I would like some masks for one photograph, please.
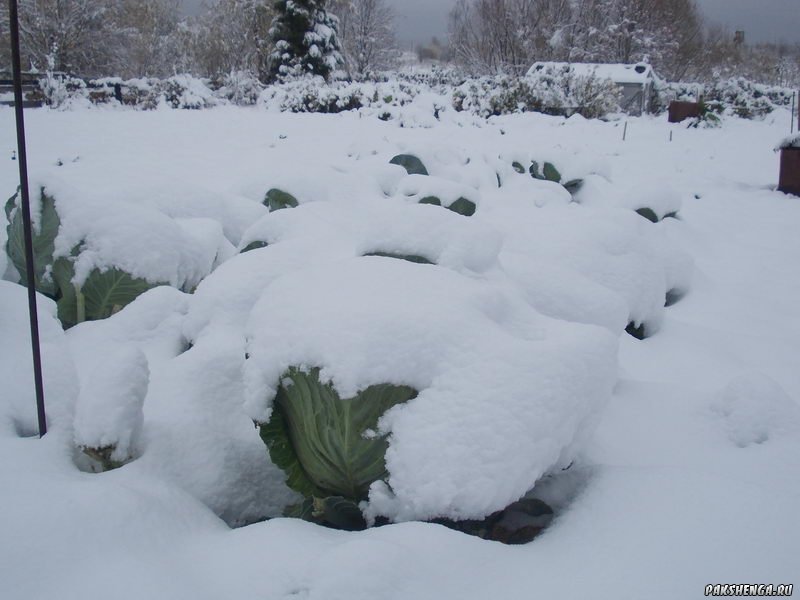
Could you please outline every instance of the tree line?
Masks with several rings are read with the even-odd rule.
[[[387,0],[220,0],[209,2],[199,16],[181,17],[180,0],[19,0],[20,28],[24,69],[61,71],[86,77],[117,76],[125,78],[168,76],[177,73],[189,73],[203,77],[218,77],[237,71],[246,71],[266,82],[288,74],[311,65],[311,72],[324,75],[336,70],[357,78],[392,66],[397,55],[393,24],[394,15]],[[8,40],[8,13],[0,10],[0,39]],[[0,49],[0,68],[8,69],[11,57],[7,42]]]
[[[619,63],[647,62],[653,65],[661,76],[671,81],[706,81],[725,76],[743,75],[757,81],[785,85],[791,83],[800,84],[800,45],[772,44],[750,46],[733,33],[706,23],[694,0],[459,0],[450,16],[450,50],[455,61],[471,72],[522,74],[536,61]]]
[[[242,70],[265,82],[306,73],[363,78],[394,66],[398,56],[392,0],[215,0],[195,17],[181,17],[180,0],[19,0],[24,68],[61,71],[83,76],[162,77],[182,72],[215,79]],[[450,14],[448,42],[420,49],[420,56],[444,57],[471,74],[522,74],[536,61],[603,62],[621,63],[650,62],[661,76],[672,81],[708,81],[715,78],[738,75],[766,83],[785,85],[800,84],[800,45],[779,44],[751,46],[724,29],[707,25],[693,0],[459,0]],[[6,43],[0,49],[0,69],[9,66],[9,50]],[[0,31],[7,40],[7,13],[0,11]]]

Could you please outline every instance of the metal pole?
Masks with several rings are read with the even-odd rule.
[[[26,270],[32,351],[33,355],[34,379],[37,407],[37,413],[40,438],[47,433],[45,409],[37,307],[36,300],[32,226],[28,180],[24,120],[19,30],[18,9],[17,0],[8,0],[13,73],[19,172],[20,176],[21,210],[22,210],[26,261]]]

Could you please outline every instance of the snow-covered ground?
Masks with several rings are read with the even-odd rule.
[[[239,598],[609,598],[699,598],[711,583],[796,583],[800,557],[800,317],[795,305],[800,291],[800,199],[777,193],[777,144],[788,132],[789,112],[779,110],[762,122],[725,118],[720,129],[686,129],[649,116],[624,123],[519,115],[484,121],[450,113],[384,122],[367,115],[292,115],[227,107],[204,111],[40,110],[27,112],[32,185],[54,194],[63,224],[56,253],[84,242],[77,276],[111,266],[172,286],[153,289],[108,320],[84,323],[62,333],[51,302],[43,298],[42,332],[51,433],[39,441],[35,433],[24,289],[13,282],[0,282],[0,590],[2,598]],[[423,393],[381,423],[393,436],[387,458],[392,488],[373,488],[368,512],[406,521],[357,533],[335,531],[297,520],[271,519],[296,498],[271,462],[250,418],[265,419],[283,368],[300,363],[322,367],[344,396],[373,383],[409,384]],[[556,519],[544,534],[526,546],[505,546],[412,519],[486,514],[515,500],[539,480],[533,491],[556,509]],[[113,439],[136,459],[114,471],[96,474],[78,469],[74,444],[103,446]],[[13,112],[0,108],[5,157],[0,162],[0,191],[14,192]],[[574,200],[564,188],[514,170],[552,160],[565,180],[586,179]],[[301,206],[269,214],[260,202],[271,187],[293,193]],[[415,202],[431,194],[448,204],[463,197],[478,206],[473,218]],[[420,156],[431,176],[408,175],[388,159],[404,151]],[[363,255],[376,252],[422,255],[435,266]],[[632,211],[641,208],[680,216],[653,224]],[[653,335],[640,341],[622,331],[630,320]],[[662,300],[672,290],[684,296],[667,309]],[[254,240],[270,245],[236,255]]]

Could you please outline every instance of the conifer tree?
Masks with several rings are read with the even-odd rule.
[[[272,54],[270,71],[273,79],[279,79],[306,74],[320,75],[327,78],[343,64],[338,33],[338,19],[326,11],[325,0],[276,0],[274,7],[276,14],[270,32],[275,48]]]

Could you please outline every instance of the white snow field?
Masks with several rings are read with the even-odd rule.
[[[367,113],[285,115],[256,108],[221,107],[202,111],[86,109],[27,112],[32,191],[53,196],[61,222],[54,255],[66,256],[81,243],[74,282],[82,284],[92,270],[116,268],[159,285],[109,318],[61,330],[52,300],[39,297],[50,433],[37,439],[25,292],[4,252],[0,256],[0,432],[0,597],[4,599],[444,599],[701,599],[708,583],[800,584],[800,337],[800,199],[778,193],[776,144],[789,133],[789,111],[779,110],[760,122],[725,117],[717,130],[668,125],[665,116],[629,119],[624,143],[622,123],[526,114],[482,120],[450,112],[384,122]],[[353,534],[279,516],[296,500],[252,424],[268,420],[282,375],[291,367],[317,368],[344,398],[379,382],[413,386],[420,395],[386,413],[377,427],[389,436],[388,481],[373,484],[363,513],[394,522]],[[530,544],[508,547],[422,520],[482,518],[531,491],[556,509],[554,522]],[[0,194],[13,195],[17,182],[12,109],[0,108]],[[527,174],[532,161],[554,163],[565,181],[582,178],[577,193]],[[122,467],[96,474],[78,449],[111,447]],[[261,202],[271,188],[293,194],[300,206],[270,212]],[[429,175],[411,175],[389,160],[404,152],[420,158]],[[458,204],[475,205],[475,215],[456,214]],[[654,223],[634,211],[646,207],[660,220]],[[0,245],[6,242],[5,213],[0,213]],[[639,340],[624,331],[629,324],[647,336]],[[418,203],[434,195],[443,206]]]

